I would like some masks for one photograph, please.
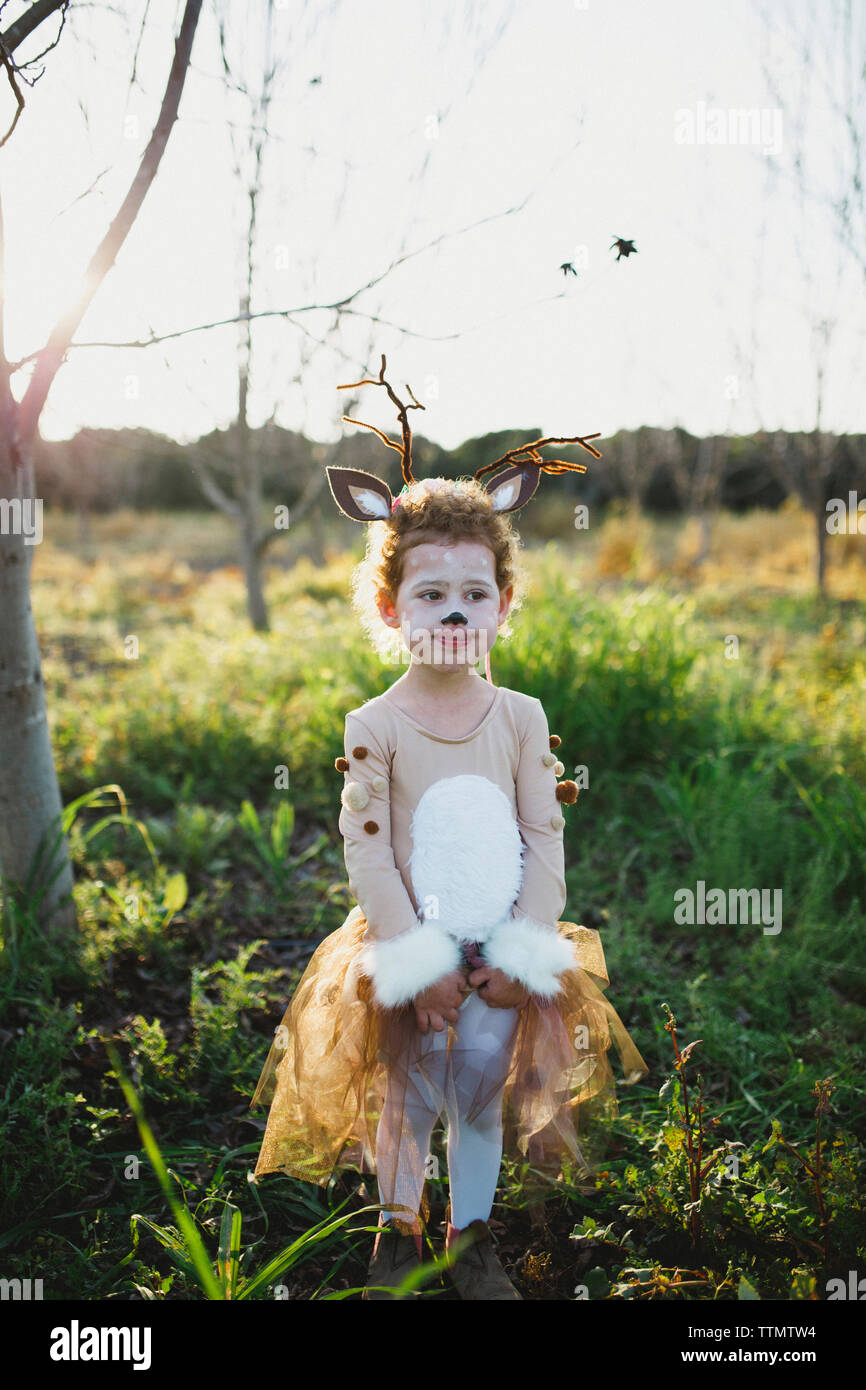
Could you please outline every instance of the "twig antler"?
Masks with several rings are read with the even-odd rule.
[[[414,403],[406,405],[401,402],[384,376],[386,365],[386,355],[382,354],[380,373],[378,379],[365,378],[355,383],[339,385],[337,390],[350,389],[367,384],[380,384],[386,387],[389,397],[397,407],[402,433],[402,444],[398,444],[391,440],[381,431],[374,426],[343,415],[343,420],[372,430],[390,448],[397,450],[401,455],[401,465],[404,483],[408,485],[416,481],[412,476],[411,465],[412,461],[411,454],[412,439],[407,417],[407,411],[412,408],[425,409],[417,400],[407,383],[406,388]]]
[[[538,452],[542,446],[576,443],[580,445],[595,458],[602,458],[601,452],[585,441],[599,437],[601,432],[597,432],[588,436],[568,438],[545,437],[525,444],[509,451],[497,460],[478,469],[474,475],[475,480],[507,463],[516,465],[534,464],[542,472],[557,474],[570,471],[586,473],[586,465],[556,459],[552,460],[543,460]]]

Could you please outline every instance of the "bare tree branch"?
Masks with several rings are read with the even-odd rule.
[[[38,0],[23,14],[16,19],[2,35],[3,44],[7,52],[11,54],[50,15],[61,8],[66,10],[70,0]],[[35,61],[56,44],[56,40],[33,59],[28,59],[28,64]]]
[[[424,246],[397,258],[389,267],[344,297],[329,303],[303,305],[285,309],[260,311],[256,313],[243,313],[208,323],[142,339],[122,342],[101,341],[68,343],[67,348],[97,347],[138,348],[190,334],[255,319],[273,317],[289,317],[296,314],[319,311],[351,312],[360,317],[371,318],[376,322],[393,328],[410,336],[427,337],[376,318],[348,308],[354,300],[383,280],[394,269],[405,262],[433,248],[444,240],[461,235],[489,221],[521,211],[531,194],[522,202],[502,212],[490,215],[464,228],[442,234]],[[41,354],[37,352],[23,357],[12,365],[12,371],[18,370],[33,358],[38,358]],[[432,337],[430,341],[444,341],[460,334],[451,334],[440,337]],[[560,292],[536,303],[565,297]]]
[[[176,338],[249,320],[273,317],[283,317],[321,346],[327,346],[327,340],[317,338],[303,325],[294,321],[293,314],[330,310],[333,305],[311,305],[287,310],[265,310],[254,313],[237,315],[209,323],[137,340],[75,342],[70,344],[67,351],[83,348],[145,348]],[[405,336],[432,342],[449,341],[509,319],[529,308],[566,297],[565,292],[561,292],[525,302],[502,314],[481,323],[459,329],[452,333],[440,335],[424,334],[369,313],[350,308],[337,308],[337,314],[346,314],[392,330]],[[14,373],[38,356],[39,352],[34,352],[10,364],[10,370]],[[328,331],[331,335],[337,325],[336,321]],[[358,360],[359,368],[364,364]]]
[[[46,345],[37,355],[36,367],[20,407],[19,430],[21,441],[32,439],[50,387],[71,343],[72,337],[121,248],[155,177],[168,139],[177,114],[202,0],[186,0],[186,6],[160,114],[128,194],[88,266],[81,292],[75,302],[59,319]]]
[[[0,37],[0,61],[5,68],[16,100],[16,111],[11,125],[5,136],[0,141],[0,148],[7,142],[14,130],[24,106],[24,100],[16,79],[17,72],[31,85],[42,76],[44,68],[32,79],[27,77],[26,69],[34,64],[57,44],[65,22],[65,14],[70,0],[40,0],[11,25]],[[64,11],[57,37],[39,53],[19,66],[14,63],[11,56],[17,47],[50,15],[60,8]]]
[[[240,506],[221,489],[204,458],[203,452],[197,448],[193,453],[190,463],[192,471],[196,473],[202,490],[213,504],[227,515],[239,520],[242,514]]]

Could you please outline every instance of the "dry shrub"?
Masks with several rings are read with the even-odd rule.
[[[597,544],[595,564],[597,576],[604,578],[621,578],[635,574],[653,563],[649,540],[652,533],[652,523],[635,510],[619,511],[611,509],[602,525]],[[641,573],[640,577],[647,578],[651,576]]]

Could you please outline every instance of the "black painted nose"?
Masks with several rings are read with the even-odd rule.
[[[467,618],[463,615],[455,611],[447,617],[443,619],[443,624],[462,624],[466,625],[468,622]]]

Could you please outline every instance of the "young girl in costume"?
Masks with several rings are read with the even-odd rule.
[[[445,1245],[468,1234],[449,1273],[463,1299],[520,1299],[492,1249],[489,1221],[504,1149],[542,1180],[588,1176],[587,1120],[616,1115],[614,1080],[607,1054],[613,1040],[629,1085],[649,1070],[603,991],[609,982],[598,932],[559,919],[566,905],[562,811],[578,798],[575,782],[558,780],[565,770],[539,700],[491,683],[489,652],[514,603],[518,541],[506,516],[531,500],[542,472],[585,471],[582,465],[540,459],[541,444],[575,442],[600,457],[584,439],[536,441],[481,469],[472,480],[413,479],[407,409],[391,391],[382,357],[381,377],[352,385],[383,384],[400,411],[402,446],[379,436],[401,454],[404,488],[396,500],[383,480],[359,470],[327,468],[331,491],[343,513],[368,525],[367,554],[353,581],[355,600],[369,635],[399,635],[411,655],[408,670],[388,690],[346,714],[343,755],[334,761],[344,778],[339,823],[355,907],[311,958],[278,1030],[252,1100],[271,1104],[255,1176],[276,1170],[324,1186],[338,1167],[375,1172],[382,1211],[364,1297],[385,1299],[420,1259],[432,1127],[445,1113],[450,1200]],[[478,478],[504,464],[512,465],[482,486]],[[487,681],[474,669],[485,658]]]

